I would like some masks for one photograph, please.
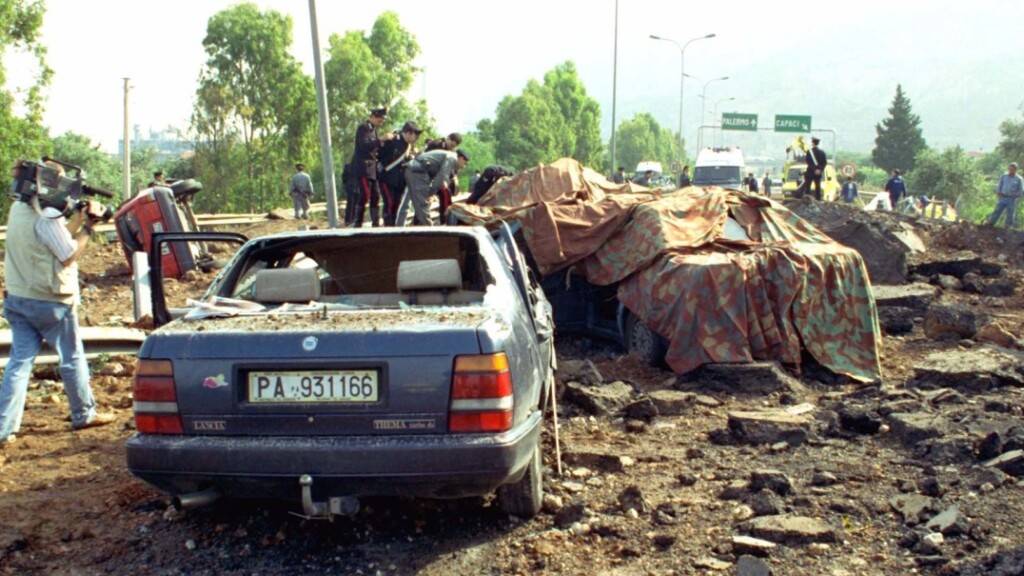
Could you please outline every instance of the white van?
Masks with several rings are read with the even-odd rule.
[[[743,154],[739,148],[725,147],[727,148],[705,148],[698,153],[692,180],[693,186],[717,186],[734,189],[741,190],[744,176],[746,172]]]

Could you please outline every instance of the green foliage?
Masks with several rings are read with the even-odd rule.
[[[660,126],[653,116],[648,113],[638,113],[632,118],[621,123],[616,132],[617,164],[625,168],[630,175],[640,161],[659,161],[667,173],[681,157],[678,140],[670,130]]]
[[[918,154],[927,147],[922,134],[919,116],[913,113],[910,100],[904,94],[901,85],[897,85],[897,89],[892,105],[889,109],[889,116],[876,126],[876,144],[872,154],[873,163],[887,172],[897,169],[907,172],[913,169]]]
[[[600,134],[600,108],[598,102],[588,95],[572,62],[565,62],[545,74],[543,84],[531,79],[519,96],[507,96],[499,103],[494,121],[484,120],[477,125],[481,140],[494,142],[497,161],[517,169],[553,161],[563,156],[573,157],[587,165],[597,165],[601,161],[603,150]]]
[[[49,152],[50,145],[47,133],[42,124],[43,104],[43,91],[52,78],[52,71],[45,63],[46,49],[39,42],[39,35],[45,10],[43,0],[3,0],[0,4],[0,164],[6,172],[18,159],[36,159]],[[33,84],[26,89],[20,97],[6,87],[6,74],[3,66],[4,56],[11,51],[27,52],[35,56],[36,66]],[[6,212],[9,200],[4,193],[0,198],[0,208]]]
[[[494,126],[496,156],[500,161],[517,169],[521,169],[558,159],[562,152],[560,141],[565,132],[564,122],[558,107],[543,86],[534,80],[530,80],[520,96],[506,96],[498,105]]]
[[[998,167],[992,172],[997,175],[1001,174],[1005,171],[1006,165],[1010,162],[1024,163],[1024,118],[1016,120],[1012,119],[1008,119],[1002,122],[999,127],[1001,136],[1001,140],[996,149],[996,153],[1000,161]]]
[[[424,101],[409,102],[402,94],[410,88],[417,70],[411,63],[419,53],[419,46],[414,36],[401,26],[397,14],[385,11],[376,20],[368,36],[360,31],[350,31],[342,35],[332,34],[328,42],[328,60],[323,64],[332,129],[332,143],[340,166],[347,162],[353,150],[356,129],[367,117],[371,108],[385,106],[389,108],[389,121],[380,131],[397,129],[408,120],[415,121],[424,131],[424,138],[434,135],[434,122]]]
[[[925,149],[917,157],[914,170],[907,176],[908,192],[917,195],[921,194],[955,203],[959,208],[960,218],[977,222],[989,213],[994,205],[995,195],[974,160],[966,156],[959,146],[945,149],[941,152]]]
[[[469,155],[470,159],[466,166],[459,174],[467,175],[463,179],[468,185],[469,179],[476,171],[481,171],[488,166],[496,164],[495,147],[493,141],[486,141],[482,139],[478,133],[472,133],[463,134],[463,140],[460,148],[465,151]]]
[[[195,168],[197,177],[204,181],[206,192],[196,200],[200,210],[205,204],[221,211],[239,209],[251,211],[266,210],[285,201],[292,162],[315,159],[315,101],[312,80],[302,72],[299,64],[289,52],[292,41],[292,21],[289,17],[273,10],[260,11],[254,4],[240,4],[216,14],[209,19],[203,44],[207,57],[197,90],[192,127],[197,136]]]
[[[87,183],[112,191],[119,190],[121,186],[121,166],[118,160],[109,154],[100,150],[99,144],[94,143],[86,136],[69,131],[52,139],[52,156],[62,161],[80,166],[87,172]]]

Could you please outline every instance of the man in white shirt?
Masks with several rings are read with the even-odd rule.
[[[76,311],[79,295],[77,261],[88,245],[92,222],[85,209],[75,212],[69,223],[58,209],[49,207],[41,209],[36,196],[30,202],[14,201],[9,214],[5,258],[5,287],[3,311],[13,333],[10,357],[0,385],[0,450],[11,443],[20,427],[28,384],[34,361],[44,340],[57,351],[64,388],[70,404],[72,430],[79,430],[114,422],[114,415],[98,413],[89,383],[89,371],[79,330]],[[61,170],[58,164],[50,164],[51,168]]]

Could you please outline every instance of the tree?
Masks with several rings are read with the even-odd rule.
[[[678,140],[670,130],[660,126],[653,116],[648,113],[638,113],[632,118],[621,123],[616,132],[617,144],[617,163],[626,168],[627,172],[631,171],[640,161],[659,161],[662,165],[664,170],[669,170],[674,162],[678,161],[681,156],[678,146]]]
[[[598,165],[602,157],[602,144],[600,134],[600,107],[596,100],[588,96],[572,62],[566,62],[545,73],[543,84],[531,79],[519,96],[508,96],[499,103],[494,121],[484,120],[477,125],[483,141],[494,139],[497,160],[516,168],[522,168],[568,156],[590,165]]]
[[[69,131],[52,139],[52,155],[59,160],[80,166],[86,171],[88,184],[112,191],[118,190],[122,184],[121,179],[122,172],[120,163],[111,155],[101,150],[99,144],[93,142],[86,136]]]
[[[193,119],[193,128],[198,137],[196,154],[209,157],[197,160],[196,167],[203,179],[212,171],[223,171],[228,178],[218,178],[220,208],[244,207],[250,210],[266,209],[286,198],[287,178],[292,162],[311,159],[314,155],[315,102],[312,80],[302,72],[299,64],[289,52],[292,39],[292,18],[272,10],[260,11],[254,4],[240,4],[216,14],[209,19],[203,45],[208,58],[201,73]],[[233,149],[241,146],[241,155]]]
[[[875,165],[889,172],[895,169],[909,171],[914,168],[915,160],[919,153],[927,147],[922,134],[919,116],[913,113],[910,100],[904,94],[901,85],[897,85],[897,89],[892,105],[888,110],[889,116],[876,126],[876,134],[875,147],[872,152],[872,159]]]
[[[551,93],[560,110],[567,131],[562,140],[561,155],[573,157],[586,165],[599,165],[602,155],[602,141],[600,131],[600,106],[596,100],[589,97],[584,86],[579,78],[574,63],[567,61],[545,74],[544,85]]]
[[[959,146],[945,149],[941,153],[930,149],[923,150],[917,157],[914,170],[908,174],[907,185],[910,193],[926,195],[932,198],[946,200],[959,206],[960,217],[978,222],[994,208],[995,196],[975,161],[967,156]]]
[[[324,65],[324,70],[332,130],[332,138],[337,158],[342,162],[347,162],[354,147],[354,137],[357,126],[367,118],[370,109],[380,106],[389,107],[389,125],[380,130],[398,128],[406,121],[413,120],[428,134],[432,134],[434,122],[423,99],[412,103],[403,95],[411,86],[417,69],[411,64],[420,51],[414,35],[401,26],[397,15],[393,12],[384,12],[377,18],[368,36],[360,31],[349,31],[343,35],[333,34],[328,39],[328,58]]]
[[[1002,139],[995,150],[1004,161],[1000,163],[1017,162],[1024,162],[1024,117],[1018,120],[1008,119],[1002,122],[999,128]],[[1000,170],[1005,168],[1005,166],[1000,166]]]
[[[46,131],[42,124],[43,104],[43,91],[52,78],[52,71],[45,62],[46,49],[39,42],[39,35],[45,10],[43,0],[4,0],[0,5],[0,164],[6,172],[18,159],[36,159],[49,152],[50,145]],[[37,70],[32,84],[22,91],[24,96],[20,97],[5,84],[4,56],[11,50],[26,52],[34,56],[37,64]],[[0,197],[0,208],[5,208],[10,204],[7,195],[3,193]]]
[[[464,180],[468,186],[471,175],[477,171],[481,171],[488,166],[496,164],[494,145],[493,141],[484,141],[477,132],[463,133],[463,139],[460,149],[464,150],[468,155],[470,159],[466,166],[460,173],[468,175]]]
[[[507,96],[499,103],[494,123],[495,151],[498,161],[517,169],[522,169],[542,163],[554,161],[563,154],[564,147],[562,143],[566,134],[566,130],[561,112],[548,91],[540,84],[534,80],[530,80],[520,96]]]

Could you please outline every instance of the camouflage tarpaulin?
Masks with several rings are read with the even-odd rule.
[[[619,301],[653,330],[670,340],[667,362],[676,371],[683,374],[705,363],[774,360],[799,366],[803,347],[823,366],[863,381],[880,378],[879,348],[880,332],[866,269],[859,253],[835,242],[778,203],[759,196],[715,188],[682,190],[662,197],[648,193],[631,195],[627,189],[610,192],[566,175],[555,177],[552,171],[579,170],[564,161],[517,175],[508,186],[493,191],[486,207],[456,212],[463,221],[483,223],[493,219],[517,219],[522,223],[526,241],[543,274],[574,264],[592,284],[618,284]]]

